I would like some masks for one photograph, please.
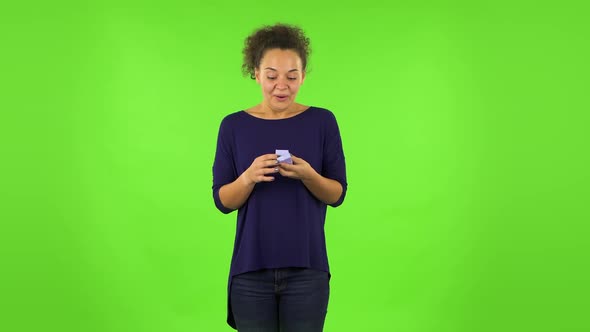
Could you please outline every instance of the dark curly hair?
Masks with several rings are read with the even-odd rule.
[[[245,76],[249,75],[251,79],[255,79],[255,69],[259,67],[262,58],[267,50],[277,48],[285,50],[287,49],[295,51],[301,59],[304,73],[306,70],[308,57],[311,52],[310,41],[301,28],[293,25],[278,23],[271,26],[265,26],[255,31],[249,36],[245,40],[243,52],[244,58],[243,57],[242,71]]]

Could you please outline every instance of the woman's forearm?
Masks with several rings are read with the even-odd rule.
[[[248,181],[244,173],[234,181],[221,187],[219,190],[219,197],[224,207],[231,209],[237,209],[241,207],[246,201],[250,195],[255,185],[255,183]]]
[[[233,182],[232,182],[221,187],[219,191],[219,197],[224,207],[231,209],[239,209],[247,200],[254,188],[255,183],[248,180],[244,174],[243,174]],[[308,178],[302,180],[302,182],[315,197],[326,204],[331,204],[337,202],[343,191],[342,185],[338,181],[324,177],[316,172],[315,172]]]
[[[338,181],[324,177],[317,172],[313,172],[313,175],[306,179],[302,179],[303,183],[314,196],[321,201],[327,204],[331,204],[337,202],[341,195],[343,190],[342,185]]]

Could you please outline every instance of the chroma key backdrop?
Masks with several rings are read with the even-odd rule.
[[[567,332],[590,331],[589,136],[589,11],[584,2],[494,1],[290,1],[125,1],[43,2],[0,5],[0,147],[0,308],[0,331],[157,332],[232,331],[226,320],[226,286],[236,226],[236,214],[220,214],[212,200],[212,166],[219,123],[225,115],[256,105],[262,97],[258,84],[241,74],[243,38],[260,26],[280,22],[300,25],[311,39],[310,68],[297,100],[303,104],[327,108],[334,113],[340,126],[348,173],[348,194],[342,206],[328,209],[325,229],[332,280],[325,332]]]

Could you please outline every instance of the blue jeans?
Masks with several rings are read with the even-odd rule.
[[[233,277],[231,288],[231,305],[238,332],[322,332],[329,298],[329,282],[330,276],[328,272],[305,268],[280,268],[278,269],[268,269],[244,273]]]

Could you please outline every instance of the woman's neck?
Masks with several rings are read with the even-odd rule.
[[[267,119],[282,119],[291,117],[296,115],[306,110],[309,107],[296,103],[294,103],[287,108],[280,110],[276,110],[269,106],[264,103],[262,103],[253,107],[249,110],[247,112],[252,115],[262,118]]]

